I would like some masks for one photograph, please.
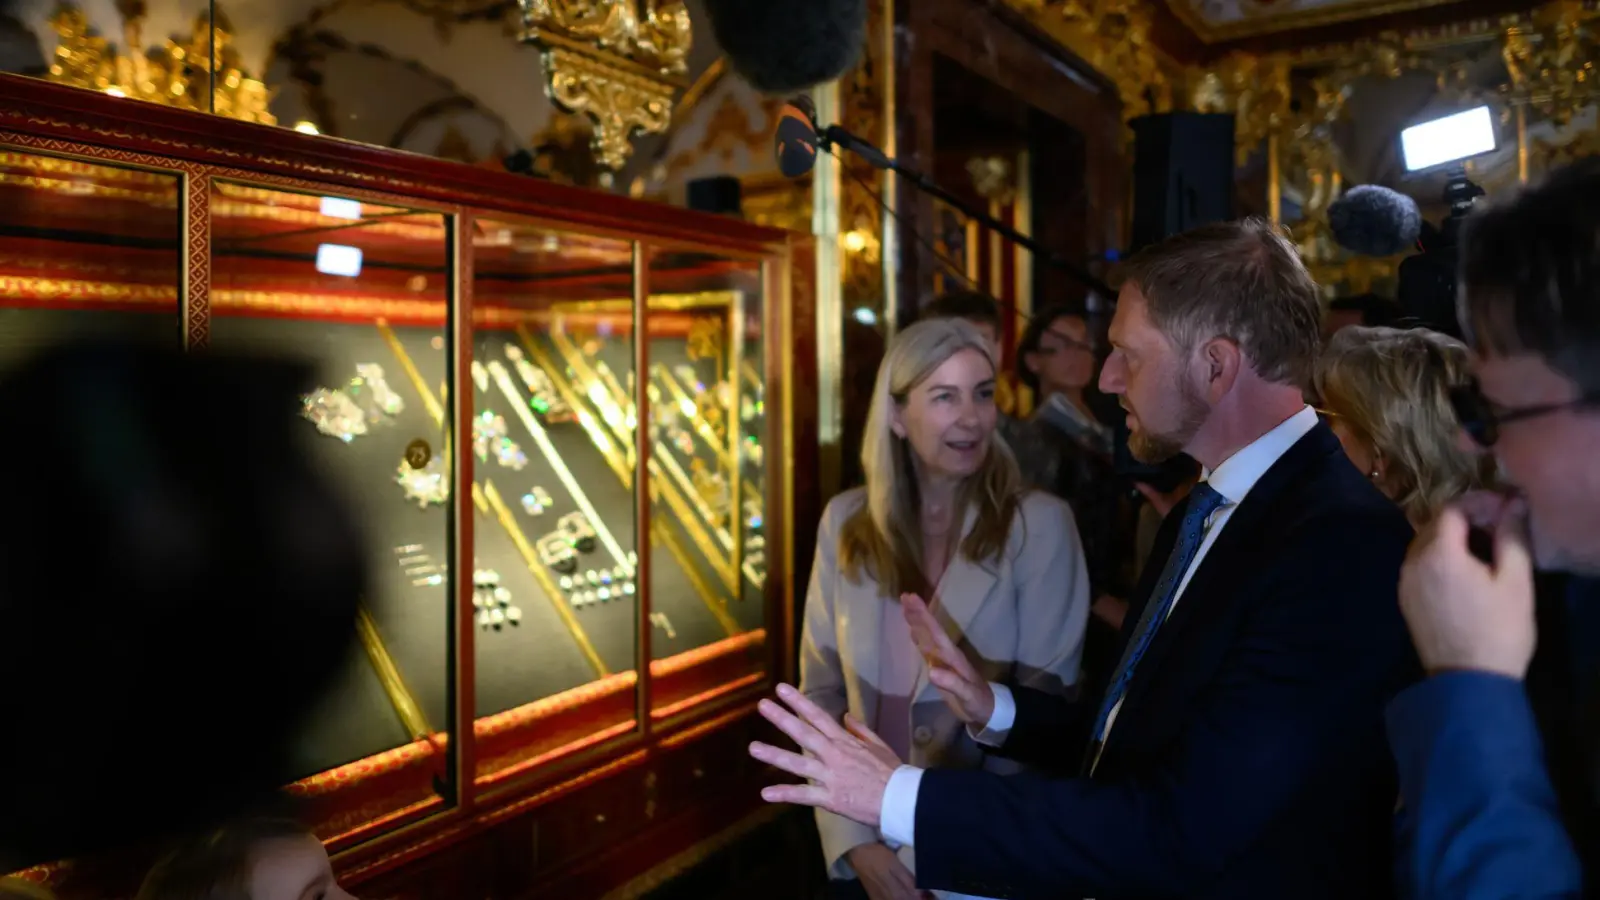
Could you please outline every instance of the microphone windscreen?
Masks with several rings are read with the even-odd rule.
[[[1422,216],[1415,202],[1408,196],[1378,185],[1359,185],[1352,188],[1329,206],[1328,214],[1330,229],[1335,242],[1348,251],[1361,255],[1384,257],[1405,252],[1413,248],[1421,232]]]
[[[809,99],[802,95],[787,103],[780,113],[774,137],[774,151],[778,167],[783,177],[796,178],[804,175],[812,170],[816,162],[818,137]]]
[[[759,91],[770,94],[791,94],[840,77],[855,65],[866,42],[867,6],[865,0],[706,0],[705,8],[715,40],[727,56],[732,69]]]

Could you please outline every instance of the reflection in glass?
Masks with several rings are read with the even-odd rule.
[[[218,181],[211,197],[213,251],[212,340],[217,349],[249,349],[306,356],[318,366],[319,384],[304,397],[305,435],[346,495],[367,534],[372,583],[358,625],[364,654],[353,661],[342,685],[313,719],[299,747],[299,768],[308,776],[408,744],[431,775],[445,775],[442,735],[449,729],[449,624],[451,609],[448,387],[451,225],[442,215]],[[400,790],[382,800],[392,811],[423,799]],[[430,778],[413,781],[425,793]]]
[[[179,299],[183,255],[179,182],[175,175],[0,149],[0,209],[7,211],[0,227],[0,365],[9,364],[44,345],[79,336],[111,335],[177,343],[181,341]]]
[[[625,732],[634,726],[637,603],[633,442],[632,371],[632,242],[560,233],[516,220],[483,218],[474,221],[473,379],[477,478],[481,487],[474,532],[482,597],[476,671],[480,778],[502,779],[520,772],[518,764]],[[585,685],[586,705],[579,717],[561,693]],[[517,625],[501,621],[498,612],[510,602],[521,614]]]
[[[669,660],[708,664],[724,682],[751,675],[760,667],[765,578],[762,489],[764,482],[761,308],[761,266],[694,253],[662,252],[652,258],[648,317],[650,440],[653,495],[652,650],[669,673],[681,669]],[[659,714],[711,688],[700,679],[659,678],[653,699]]]

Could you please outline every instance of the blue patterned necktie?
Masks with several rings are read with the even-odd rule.
[[[1166,618],[1185,575],[1198,552],[1205,533],[1205,524],[1210,515],[1226,502],[1224,497],[1204,482],[1199,482],[1190,493],[1178,537],[1160,578],[1154,588],[1118,665],[1099,711],[1093,734],[1095,742],[1103,742],[1111,712],[1123,697],[1138,663],[1148,648],[1156,631]]]

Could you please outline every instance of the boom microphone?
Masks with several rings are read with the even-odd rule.
[[[705,0],[704,6],[715,40],[725,53],[733,70],[760,92],[779,95],[799,92],[841,76],[855,65],[866,42],[867,20],[867,0]]]
[[[1329,228],[1336,243],[1348,251],[1361,255],[1380,257],[1392,256],[1415,248],[1422,229],[1422,216],[1414,200],[1403,194],[1378,185],[1358,185],[1346,192],[1328,207]]]

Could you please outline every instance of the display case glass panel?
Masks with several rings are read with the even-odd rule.
[[[586,746],[631,730],[636,725],[636,627],[638,623],[634,419],[632,399],[633,242],[571,233],[505,216],[478,216],[472,221],[474,426],[489,428],[500,450],[487,450],[477,440],[477,475],[484,501],[475,504],[477,651],[478,775],[493,782],[514,775],[530,760]],[[570,715],[580,694],[587,708],[582,716]],[[602,344],[614,351],[602,362],[593,355]],[[520,622],[501,621],[515,605]]]
[[[650,453],[652,480],[652,654],[668,676],[680,660],[716,661],[718,690],[748,679],[763,667],[765,559],[763,525],[765,476],[763,407],[762,270],[759,263],[694,252],[660,250],[651,255],[648,327]],[[669,676],[652,696],[657,711],[672,709],[696,697],[674,689]]]
[[[8,365],[39,348],[69,338],[102,335],[143,338],[178,345],[182,339],[179,295],[183,277],[181,189],[177,174],[109,165],[0,147],[0,208],[6,211],[0,234],[0,365]]]
[[[450,725],[452,581],[451,428],[448,403],[453,337],[449,324],[453,290],[451,219],[441,213],[378,205],[340,196],[290,192],[250,184],[216,181],[210,199],[212,243],[211,341],[218,350],[257,350],[306,358],[317,366],[319,383],[303,399],[304,436],[350,503],[368,541],[370,585],[357,622],[361,646],[341,683],[309,725],[299,744],[299,766],[307,776],[389,752],[388,762],[425,768],[434,776],[412,781],[426,786],[447,778],[446,740]],[[430,799],[398,790],[377,798],[362,812],[370,817]]]

